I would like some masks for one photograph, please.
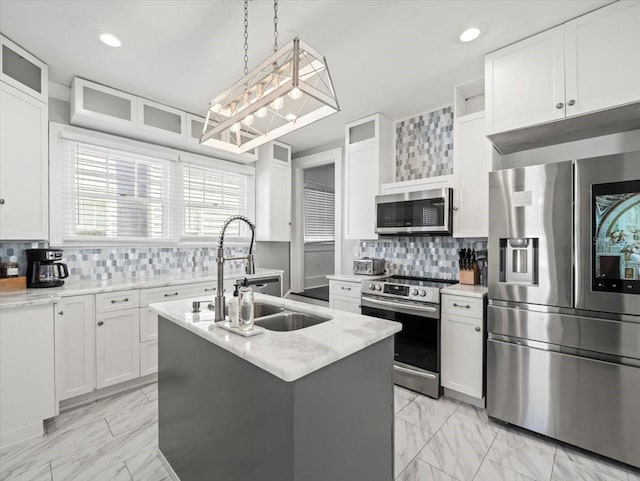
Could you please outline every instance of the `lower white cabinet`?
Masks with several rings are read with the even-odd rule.
[[[483,311],[474,309],[473,302],[477,303],[483,299],[459,297],[443,294],[441,304],[442,308],[441,321],[442,330],[441,341],[442,351],[441,356],[442,386],[446,388],[476,399],[481,400],[484,396],[483,390],[484,382],[484,355],[485,333]],[[462,314],[456,309],[465,310]]]
[[[57,415],[57,406],[55,396],[54,369],[54,329],[53,308],[52,304],[0,310],[0,446],[6,446],[36,436],[41,436],[43,432],[43,420]]]
[[[156,341],[140,343],[140,376],[143,376],[157,372],[158,368],[158,342]]]
[[[97,356],[96,363],[96,384],[98,389],[120,383],[140,376],[140,358],[139,309],[135,308],[100,314],[96,315],[96,350]]]
[[[361,287],[361,283],[358,281],[350,282],[346,281],[330,280],[330,308],[337,309],[358,314],[361,313],[360,301]]]
[[[96,346],[95,339],[96,330],[95,317],[95,298],[91,295],[68,297],[55,304],[55,354],[56,390],[58,402],[93,391],[96,387],[95,362],[96,358],[95,353]]]

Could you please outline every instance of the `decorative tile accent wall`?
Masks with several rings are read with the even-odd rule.
[[[447,237],[394,237],[386,239],[361,241],[355,249],[355,257],[374,257],[386,259],[385,266],[388,274],[458,280],[458,251],[463,248],[487,251],[487,240],[467,239],[458,239]]]
[[[396,123],[396,181],[405,181],[453,174],[453,111],[451,106],[438,110],[425,113],[413,118]]]
[[[216,248],[186,247],[108,247],[95,249],[64,249],[64,259],[68,266],[71,280],[96,280],[123,279],[162,274],[195,273],[205,273],[216,274]],[[0,243],[0,258],[4,261],[8,261],[10,256],[18,256],[20,275],[26,274],[26,256],[23,249],[31,248],[31,243]],[[249,247],[232,246],[225,248],[225,256],[232,257],[246,255]],[[225,262],[225,272],[243,272],[244,260]],[[47,247],[41,243],[38,247]]]

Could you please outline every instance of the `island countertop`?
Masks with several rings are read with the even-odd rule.
[[[255,301],[282,307],[290,310],[333,318],[322,323],[294,331],[282,332],[266,330],[261,334],[250,337],[245,337],[235,334],[215,325],[213,321],[214,314],[204,306],[201,313],[195,314],[191,313],[192,299],[187,299],[151,304],[150,307],[162,317],[182,327],[287,382],[292,382],[391,336],[400,331],[403,326],[399,323],[323,307],[261,294],[255,294]]]

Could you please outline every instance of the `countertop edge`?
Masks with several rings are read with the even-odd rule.
[[[472,285],[456,284],[451,286],[441,289],[441,293],[444,294],[460,296],[464,297],[481,298],[486,297],[488,293],[488,289],[486,286],[476,285]]]

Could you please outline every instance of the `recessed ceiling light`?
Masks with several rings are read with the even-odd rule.
[[[116,48],[121,46],[121,41],[115,36],[109,33],[104,33],[99,36],[99,37],[102,42],[108,46]]]
[[[475,40],[480,34],[480,29],[476,27],[471,27],[462,32],[462,33],[459,38],[463,42],[469,42]]]

